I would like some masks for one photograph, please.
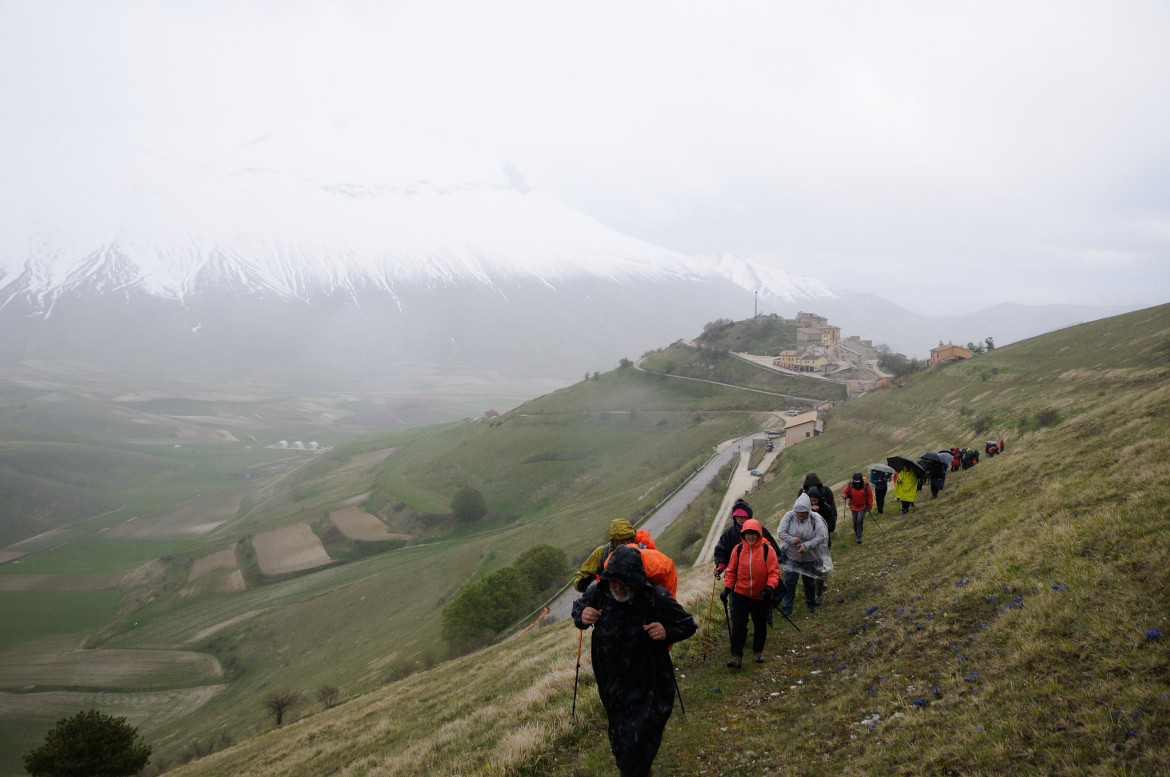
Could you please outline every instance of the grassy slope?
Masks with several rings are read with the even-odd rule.
[[[838,383],[817,379],[786,375],[755,366],[728,354],[708,349],[699,350],[677,343],[667,348],[656,352],[646,357],[642,364],[644,369],[669,374],[748,387],[792,397],[831,400],[841,400],[845,398],[845,385]],[[751,353],[759,353],[754,348]]]
[[[662,773],[740,774],[779,770],[796,774],[1155,774],[1170,770],[1170,675],[1166,652],[1170,558],[1166,456],[1170,422],[1170,305],[1031,339],[940,370],[834,411],[825,435],[785,452],[777,476],[751,497],[770,528],[791,501],[801,474],[811,467],[833,484],[882,456],[1005,437],[1008,452],[950,477],[938,501],[923,500],[907,520],[891,513],[867,522],[866,544],[854,546],[841,526],[829,604],[814,618],[797,611],[798,634],[782,622],[769,637],[769,663],[734,674],[723,667],[725,630],[718,617],[710,627],[710,655],[703,655],[711,581],[706,569],[683,575],[680,596],[702,623],[699,635],[674,650],[688,714],[673,717],[657,764]],[[442,774],[581,774],[611,771],[602,717],[585,668],[575,721],[568,717],[577,633],[566,623],[419,674],[192,764],[182,775]],[[1059,422],[1043,427],[1035,419],[1045,409],[1056,409]],[[975,435],[971,425],[987,415],[990,433]]]

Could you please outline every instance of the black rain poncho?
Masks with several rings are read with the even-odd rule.
[[[627,545],[614,549],[600,580],[590,584],[584,594],[574,602],[572,613],[578,629],[585,629],[580,616],[587,605],[603,611],[593,628],[591,654],[599,695],[607,714],[611,750],[623,777],[647,775],[660,746],[665,726],[672,712],[676,690],[674,670],[667,646],[692,636],[697,629],[694,618],[681,607],[666,590],[647,581],[639,552]],[[628,603],[621,603],[611,597],[608,584],[611,580],[631,586],[637,593]],[[642,626],[654,622],[662,623],[666,635],[663,641],[651,640]]]

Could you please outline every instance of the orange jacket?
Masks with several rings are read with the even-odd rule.
[[[636,530],[635,543],[645,548],[657,550],[657,546],[647,530]]]
[[[774,590],[778,587],[780,579],[780,568],[776,553],[769,543],[762,539],[763,534],[759,522],[754,519],[746,519],[740,530],[741,536],[744,531],[753,530],[760,534],[761,540],[753,546],[743,542],[732,549],[725,574],[725,588],[753,599],[760,599],[762,590],[767,586]]]
[[[645,548],[634,545],[632,546],[641,554],[645,575],[649,581],[666,589],[674,598],[677,594],[677,575],[674,563],[669,557],[657,550],[649,547]],[[604,560],[607,567],[612,553]]]

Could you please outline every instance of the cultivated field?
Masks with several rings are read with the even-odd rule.
[[[223,672],[218,661],[209,654],[189,651],[157,650],[96,649],[54,653],[38,651],[9,651],[0,657],[0,686],[9,687],[47,686],[57,688],[113,689],[128,688],[155,690],[181,688],[222,681]]]
[[[332,561],[318,537],[305,522],[295,525],[258,534],[252,540],[259,565],[264,573],[273,575],[309,569],[327,564]]]
[[[407,534],[390,533],[385,524],[376,517],[365,512],[355,505],[330,513],[330,520],[349,539],[364,541],[389,540],[403,540],[410,541],[412,536]]]

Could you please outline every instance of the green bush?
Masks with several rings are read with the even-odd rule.
[[[72,777],[76,775],[88,775],[94,777],[120,777],[137,773],[146,765],[152,749],[138,735],[137,729],[129,725],[125,718],[110,716],[93,709],[57,721],[55,727],[47,733],[43,744],[24,757],[26,771],[34,777]]]
[[[567,566],[567,556],[561,549],[546,545],[537,545],[524,552],[512,564],[490,573],[466,586],[443,608],[441,634],[444,640],[457,649],[461,649],[489,642],[518,618],[538,604],[542,592],[555,581],[563,577]]]

